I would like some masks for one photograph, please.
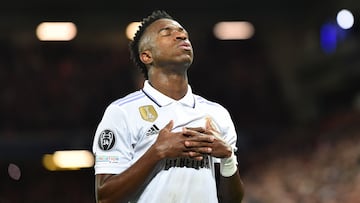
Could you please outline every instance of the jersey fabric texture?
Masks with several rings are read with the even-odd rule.
[[[93,150],[95,157],[95,174],[119,174],[126,170],[140,158],[156,140],[159,132],[170,120],[174,120],[173,132],[178,132],[184,127],[205,127],[205,120],[210,117],[216,125],[224,140],[236,151],[236,141],[237,137],[233,123],[229,113],[225,108],[215,102],[211,102],[197,95],[193,94],[190,85],[186,94],[181,100],[175,100],[166,96],[155,89],[145,80],[143,89],[132,93],[110,104],[106,109],[96,131],[93,144]],[[141,190],[131,202],[146,203],[161,203],[165,202],[182,203],[218,203],[214,166],[214,163],[218,163],[221,160],[206,155],[202,161],[198,161],[187,158],[166,159],[159,162],[144,186]]]

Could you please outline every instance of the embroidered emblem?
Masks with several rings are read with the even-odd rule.
[[[103,150],[109,150],[114,146],[115,140],[115,134],[110,130],[105,130],[103,131],[102,131],[99,137],[98,143],[100,148]]]
[[[139,107],[139,111],[143,120],[151,122],[153,122],[157,119],[158,115],[156,111],[155,112],[155,108],[151,105],[145,105],[147,106],[143,106]]]

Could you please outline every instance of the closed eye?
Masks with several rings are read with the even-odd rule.
[[[180,27],[172,27],[168,26],[170,27],[165,27],[160,29],[159,32],[160,35],[163,36],[169,36],[174,32],[176,31],[181,33],[185,33],[187,36],[187,32],[184,28]]]
[[[172,31],[173,30],[169,27],[165,27],[161,29],[160,28],[159,34],[162,36],[167,36],[171,35]]]

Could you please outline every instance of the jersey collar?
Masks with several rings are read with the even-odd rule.
[[[185,96],[179,100],[175,100],[163,94],[150,85],[149,81],[147,80],[145,80],[144,85],[142,90],[146,96],[150,98],[153,101],[159,106],[161,107],[169,105],[174,102],[178,102],[184,105],[194,108],[195,106],[195,100],[190,85],[188,85],[188,90]]]

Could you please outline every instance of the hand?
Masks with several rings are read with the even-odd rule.
[[[183,135],[187,137],[187,138],[184,143],[184,145],[187,149],[189,152],[189,156],[197,160],[202,160],[204,156],[204,155],[208,155],[211,154],[212,150],[212,144],[215,138],[214,136],[210,134],[206,134],[206,129],[202,127],[197,127],[193,128],[189,127],[185,127],[184,129],[183,127]]]
[[[227,158],[231,156],[232,154],[232,147],[223,139],[221,134],[215,124],[213,120],[209,117],[207,117],[206,120],[206,131],[209,133],[213,134],[215,137],[213,151],[211,155],[218,158]]]
[[[183,134],[190,135],[193,137],[207,137],[208,141],[209,142],[203,142],[199,140],[188,140],[185,142],[185,146],[189,148],[193,148],[195,152],[198,149],[209,148],[208,150],[210,155],[219,158],[225,158],[230,157],[232,153],[232,149],[230,145],[225,142],[222,138],[221,134],[218,129],[217,130],[215,123],[210,119],[212,118],[207,118],[206,121],[205,129],[200,127],[198,128],[186,128]]]
[[[173,121],[170,121],[164,128],[160,130],[158,137],[156,141],[153,146],[157,151],[160,157],[163,158],[187,157],[193,158],[197,160],[203,160],[203,154],[207,154],[211,152],[211,148],[206,146],[214,139],[213,136],[205,135],[207,136],[194,136],[198,131],[194,131],[190,134],[185,134],[184,131],[175,133],[171,131],[173,127]],[[189,142],[197,142],[198,145],[194,147],[187,147],[185,144]],[[201,127],[202,131],[205,130]]]

